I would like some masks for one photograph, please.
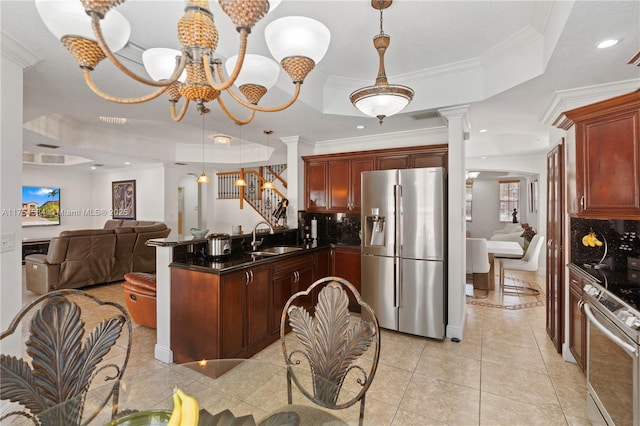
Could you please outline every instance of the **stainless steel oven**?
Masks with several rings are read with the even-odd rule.
[[[594,425],[640,426],[640,338],[640,313],[600,285],[588,284],[584,287],[585,297],[584,311],[588,319],[587,358],[588,413],[591,421]]]

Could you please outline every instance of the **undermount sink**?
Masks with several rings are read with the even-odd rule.
[[[301,247],[285,246],[275,246],[273,247],[269,247],[256,251],[250,252],[251,254],[256,255],[267,256],[271,256],[289,253],[301,250],[303,249]]]

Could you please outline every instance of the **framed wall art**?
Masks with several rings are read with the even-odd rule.
[[[120,181],[112,182],[112,215],[113,219],[123,219],[136,220],[136,180],[127,180],[125,181]]]

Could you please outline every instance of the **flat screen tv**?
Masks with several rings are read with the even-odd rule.
[[[21,214],[23,227],[32,226],[43,226],[60,225],[60,188],[52,187],[22,186],[22,209]]]

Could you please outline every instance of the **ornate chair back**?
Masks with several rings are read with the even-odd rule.
[[[372,308],[363,300],[355,287],[345,279],[337,277],[327,277],[315,281],[307,290],[293,294],[284,307],[281,319],[280,337],[287,370],[288,404],[292,405],[292,381],[304,396],[319,406],[333,410],[344,409],[360,402],[359,424],[363,424],[365,405],[365,396],[374,378],[378,363],[380,347],[380,334],[378,321]],[[349,312],[349,297],[347,292],[351,292],[361,309],[360,315],[354,315]],[[310,297],[314,303],[313,296],[317,294],[317,304],[311,303],[310,313],[307,309]],[[348,387],[348,392],[341,393],[342,387]],[[287,336],[289,328],[294,332]]]
[[[111,400],[111,419],[117,415],[120,381],[125,371],[129,358],[132,340],[132,323],[126,310],[119,304],[102,300],[82,290],[67,289],[50,292],[35,299],[18,312],[7,329],[0,336],[0,341],[16,333],[19,337],[23,327],[18,327],[23,320],[29,331],[23,352],[24,358],[0,353],[0,399],[14,403],[16,409],[2,416],[0,421],[11,416],[21,416],[30,419],[34,424],[77,425],[89,424]],[[84,413],[87,391],[98,386],[106,386],[96,407],[92,401],[91,409]]]

